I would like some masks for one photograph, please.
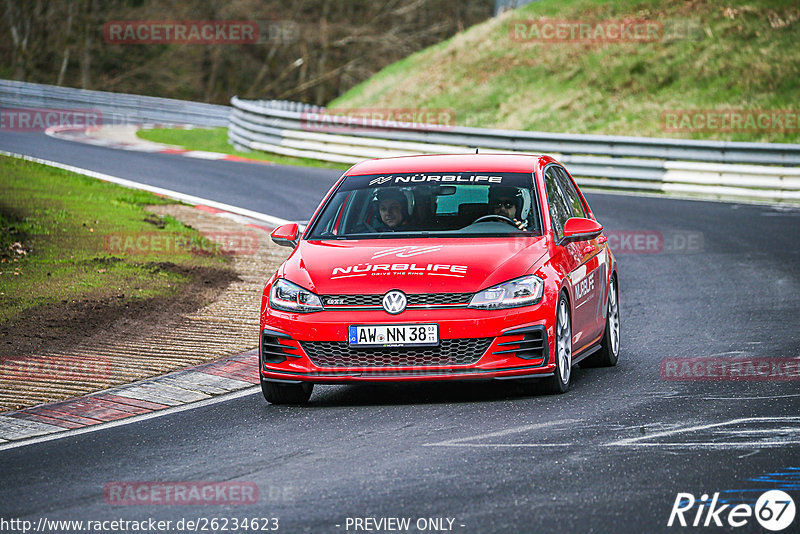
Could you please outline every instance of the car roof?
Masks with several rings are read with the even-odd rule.
[[[537,167],[537,163],[542,166],[554,160],[547,156],[527,154],[450,154],[446,155],[419,155],[367,160],[358,163],[346,172],[347,176],[408,172],[452,172],[456,171],[469,172],[533,172]]]

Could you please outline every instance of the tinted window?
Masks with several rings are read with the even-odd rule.
[[[565,194],[571,211],[571,217],[580,217],[585,218],[586,214],[583,205],[577,192],[571,180],[565,170],[560,167],[553,167],[555,170],[558,177],[558,183]]]
[[[559,184],[559,178],[557,174],[555,166],[549,166],[545,172],[545,183],[551,219],[557,240],[563,237],[563,228],[565,223],[572,215],[572,209],[570,200]]]

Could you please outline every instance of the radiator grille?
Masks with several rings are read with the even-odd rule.
[[[488,348],[493,338],[472,338],[474,339],[441,340],[439,346],[431,347],[403,347],[358,349],[351,348],[347,342],[300,342],[302,347],[314,364],[320,367],[407,367],[469,365],[477,362]]]
[[[411,307],[437,305],[461,305],[466,306],[472,298],[473,293],[430,293],[426,294],[407,294],[407,305]],[[324,307],[337,308],[355,306],[369,306],[381,308],[384,294],[374,294],[372,295],[325,295],[321,297]]]

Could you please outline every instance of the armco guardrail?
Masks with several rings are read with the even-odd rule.
[[[184,124],[202,126],[227,126],[231,108],[226,106],[154,97],[71,88],[6,80],[0,80],[0,108],[89,109],[100,111],[103,125],[145,123]]]
[[[257,150],[292,156],[344,163],[354,163],[366,158],[397,156],[415,154],[472,152],[477,148],[482,152],[524,152],[554,154],[566,165],[582,185],[618,189],[663,191],[673,193],[756,198],[771,200],[800,200],[800,144],[750,143],[590,135],[578,135],[457,127],[444,128],[425,125],[401,125],[376,120],[374,129],[362,125],[349,131],[337,124],[335,134],[308,127],[326,112],[325,108],[284,101],[247,101],[233,97],[229,128],[229,141],[241,150]]]

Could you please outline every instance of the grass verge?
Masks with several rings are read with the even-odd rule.
[[[255,151],[249,152],[242,152],[235,150],[233,146],[228,143],[227,128],[218,128],[177,129],[165,128],[156,128],[137,131],[137,137],[149,141],[180,146],[186,149],[221,153],[278,164],[344,170],[348,169],[349,165],[302,158],[297,158]]]
[[[122,306],[130,301],[173,296],[192,281],[191,272],[202,269],[227,270],[228,259],[196,231],[169,217],[158,217],[144,210],[143,205],[174,203],[146,192],[126,189],[116,185],[38,164],[0,156],[0,324],[39,307],[87,301],[113,301]]]

